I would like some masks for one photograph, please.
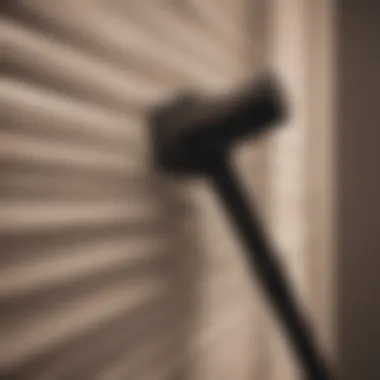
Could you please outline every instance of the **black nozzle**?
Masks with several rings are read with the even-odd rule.
[[[215,98],[209,98],[192,95],[181,96],[171,103],[157,108],[152,114],[151,123],[155,155],[155,160],[162,168],[179,173],[201,173],[206,171],[208,160],[224,153],[236,142],[248,137],[256,137],[260,135],[283,118],[285,113],[283,97],[276,80],[270,76],[262,76],[238,92]]]

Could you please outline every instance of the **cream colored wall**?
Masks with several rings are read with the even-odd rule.
[[[309,2],[293,0],[279,1],[270,1],[269,9],[267,55],[269,61],[281,79],[287,92],[289,108],[288,122],[269,140],[267,150],[267,189],[268,221],[277,247],[293,284],[300,303],[311,322],[318,342],[328,358],[332,360],[336,335],[333,325],[334,315],[334,248],[335,230],[333,205],[335,193],[334,144],[335,129],[334,124],[334,9],[332,1]],[[268,338],[269,342],[268,379],[294,379],[300,376],[298,366],[277,320],[269,313],[270,318]]]
[[[21,379],[162,379],[175,378],[198,379],[284,379],[289,370],[284,349],[278,342],[279,326],[272,319],[258,285],[247,269],[243,252],[208,184],[203,181],[180,183],[156,172],[152,166],[146,122],[147,109],[184,89],[209,92],[229,91],[267,62],[274,62],[294,102],[296,116],[275,137],[241,149],[236,156],[243,183],[256,198],[287,261],[300,293],[322,319],[328,304],[323,294],[317,303],[310,301],[326,281],[318,274],[309,282],[310,248],[311,218],[318,226],[318,241],[328,241],[327,231],[322,228],[329,215],[323,212],[314,218],[308,217],[309,191],[308,170],[316,165],[325,184],[318,193],[315,209],[326,210],[330,174],[317,164],[329,135],[325,128],[311,156],[307,147],[314,138],[314,116],[328,107],[322,101],[315,112],[310,107],[311,68],[307,44],[316,33],[307,22],[327,9],[312,10],[301,1],[226,1],[210,0],[139,2],[88,0],[80,1],[16,0],[9,5],[2,25],[7,75],[0,83],[1,106],[4,117],[0,134],[2,168],[0,229],[2,254],[0,260],[0,376]],[[326,267],[329,255],[327,242],[320,265],[320,272]],[[318,48],[325,54],[323,42]]]

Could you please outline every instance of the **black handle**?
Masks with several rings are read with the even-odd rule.
[[[306,379],[311,380],[331,380],[331,375],[321,354],[317,349],[310,328],[303,317],[293,296],[289,284],[272,248],[253,209],[250,210],[249,204],[238,182],[234,177],[233,171],[224,160],[218,159],[209,163],[208,172],[215,188],[234,223],[237,231],[248,249],[249,259],[252,267],[258,276],[264,290],[271,301],[275,310],[283,323],[292,345],[299,359]]]

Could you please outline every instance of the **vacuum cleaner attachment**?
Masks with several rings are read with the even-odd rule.
[[[152,113],[151,123],[154,146],[155,161],[159,167],[180,174],[199,174],[205,171],[210,158],[222,155],[235,143],[247,137],[259,136],[284,116],[283,98],[274,77],[267,75],[259,78],[238,92],[217,98],[203,97],[189,94],[179,97],[170,104],[159,107]]]
[[[249,137],[257,137],[268,130],[284,118],[285,112],[284,100],[275,78],[267,75],[262,77],[239,92],[218,98],[183,96],[170,104],[159,107],[153,111],[150,125],[152,133],[154,156],[158,168],[185,176],[206,175],[210,180],[230,216],[236,230],[246,247],[250,266],[261,282],[264,291],[272,303],[275,311],[284,325],[286,333],[299,360],[306,379],[313,380],[328,380],[332,378],[326,364],[316,346],[309,326],[299,309],[284,272],[254,210],[234,176],[234,172],[230,165],[230,148],[239,141]]]

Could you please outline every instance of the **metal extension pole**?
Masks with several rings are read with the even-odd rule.
[[[318,350],[312,336],[310,328],[299,309],[284,273],[269,242],[258,218],[244,194],[229,164],[226,160],[226,155],[222,155],[221,159],[217,158],[208,164],[208,174],[217,192],[230,215],[238,233],[242,239],[248,250],[250,265],[259,277],[264,291],[272,303],[275,310],[282,322],[301,365],[301,369],[304,373],[304,378],[308,380],[331,380],[331,375],[321,354]]]

